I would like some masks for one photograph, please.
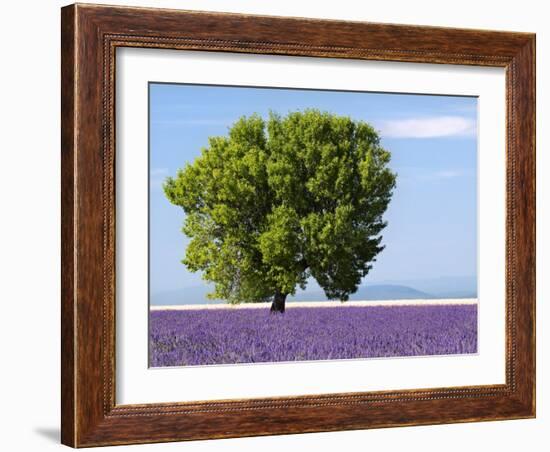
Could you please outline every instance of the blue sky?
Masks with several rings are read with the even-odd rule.
[[[181,262],[188,241],[181,231],[184,215],[183,211],[166,200],[162,190],[163,180],[197,157],[211,135],[225,135],[231,124],[241,116],[256,113],[266,116],[270,109],[283,115],[290,111],[315,108],[367,121],[380,131],[383,146],[392,152],[391,168],[398,173],[397,184],[392,201],[385,216],[389,226],[383,231],[385,249],[379,256],[365,282],[375,284],[391,281],[409,281],[447,277],[475,277],[477,273],[477,98],[465,97],[329,91],[163,84],[151,83],[150,91],[150,294],[177,290],[204,284],[199,274],[190,273]]]

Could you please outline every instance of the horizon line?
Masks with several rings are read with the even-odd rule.
[[[286,303],[286,308],[308,308],[319,307],[323,308],[340,307],[376,307],[385,306],[389,307],[402,306],[429,306],[464,305],[478,305],[478,298],[455,298],[451,299],[417,299],[375,300],[339,301],[316,301],[290,302]],[[248,303],[232,304],[228,303],[198,304],[157,305],[151,305],[148,310],[152,311],[189,310],[218,309],[256,309],[269,308],[272,302],[260,302],[258,303]]]

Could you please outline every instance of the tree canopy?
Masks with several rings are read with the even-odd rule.
[[[365,122],[312,109],[281,115],[273,113],[265,120],[257,114],[240,118],[229,130],[228,136],[210,137],[208,147],[203,148],[200,156],[165,181],[163,190],[170,202],[183,208],[186,215],[182,230],[190,239],[183,261],[190,271],[201,271],[205,280],[213,282],[215,288],[210,297],[226,300],[230,303],[272,301],[272,311],[284,312],[285,296],[305,287],[310,276],[317,281],[329,299],[347,300],[370,270],[377,255],[383,249],[381,232],[386,225],[382,217],[389,204],[397,177],[388,167],[392,155],[380,145],[380,137],[372,126]]]

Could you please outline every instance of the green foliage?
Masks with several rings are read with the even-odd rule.
[[[387,224],[381,219],[391,199],[397,176],[389,170],[390,153],[381,147],[379,135],[368,123],[310,109],[282,117],[272,113],[266,122],[258,115],[243,117],[232,126],[227,137],[210,137],[208,146],[194,162],[179,170],[175,178],[168,178],[164,185],[165,194],[172,203],[183,208],[186,214],[183,232],[191,239],[183,263],[192,271],[202,271],[204,279],[215,283],[215,290],[210,297],[225,299],[231,303],[268,301],[275,293],[294,294],[298,286],[304,288],[309,277],[314,277],[330,299],[347,300],[371,268],[377,254],[382,250],[380,233]]]

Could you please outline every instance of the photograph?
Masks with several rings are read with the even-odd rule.
[[[149,82],[149,200],[148,276],[149,280],[149,367],[224,365],[476,354],[478,350],[478,97],[467,96]]]

